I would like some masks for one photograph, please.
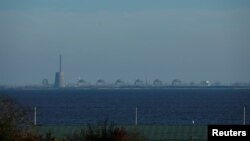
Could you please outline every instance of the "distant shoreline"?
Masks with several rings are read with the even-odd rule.
[[[0,92],[2,90],[61,90],[59,91],[64,90],[155,90],[160,89],[158,90],[167,89],[250,89],[250,86],[168,86],[166,87],[66,87],[62,88],[46,87],[8,87],[0,88]]]

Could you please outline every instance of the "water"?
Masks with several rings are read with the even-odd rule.
[[[107,120],[115,122],[117,124],[135,124],[135,109],[138,104],[138,124],[191,124],[194,119],[196,124],[242,124],[243,120],[243,107],[246,106],[246,123],[250,124],[250,89],[112,89],[101,89],[99,90],[14,90],[0,91],[15,99],[24,106],[30,108],[36,106],[37,108],[37,118],[38,124],[80,124],[95,123],[99,121]]]

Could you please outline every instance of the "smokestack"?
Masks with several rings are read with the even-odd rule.
[[[55,85],[54,86],[58,88],[61,88],[65,86],[64,81],[64,73],[62,71],[62,56],[60,53],[59,58],[59,72],[56,72],[55,79]]]

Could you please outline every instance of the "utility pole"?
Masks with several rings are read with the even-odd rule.
[[[137,119],[138,117],[137,116],[138,112],[137,114],[138,110],[138,106],[136,106],[135,113],[135,124],[137,127],[138,122]]]
[[[243,112],[243,125],[245,125],[245,107],[244,105]]]
[[[36,113],[36,107],[34,107],[34,126],[38,125],[37,124]]]
[[[194,139],[193,135],[194,125],[195,121],[193,119],[192,124],[191,136],[190,140],[193,141],[193,137]]]

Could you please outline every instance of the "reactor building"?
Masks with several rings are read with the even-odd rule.
[[[59,88],[65,87],[64,78],[64,73],[62,71],[62,57],[63,56],[59,55],[59,72],[56,72],[55,75],[55,82],[54,87]]]

